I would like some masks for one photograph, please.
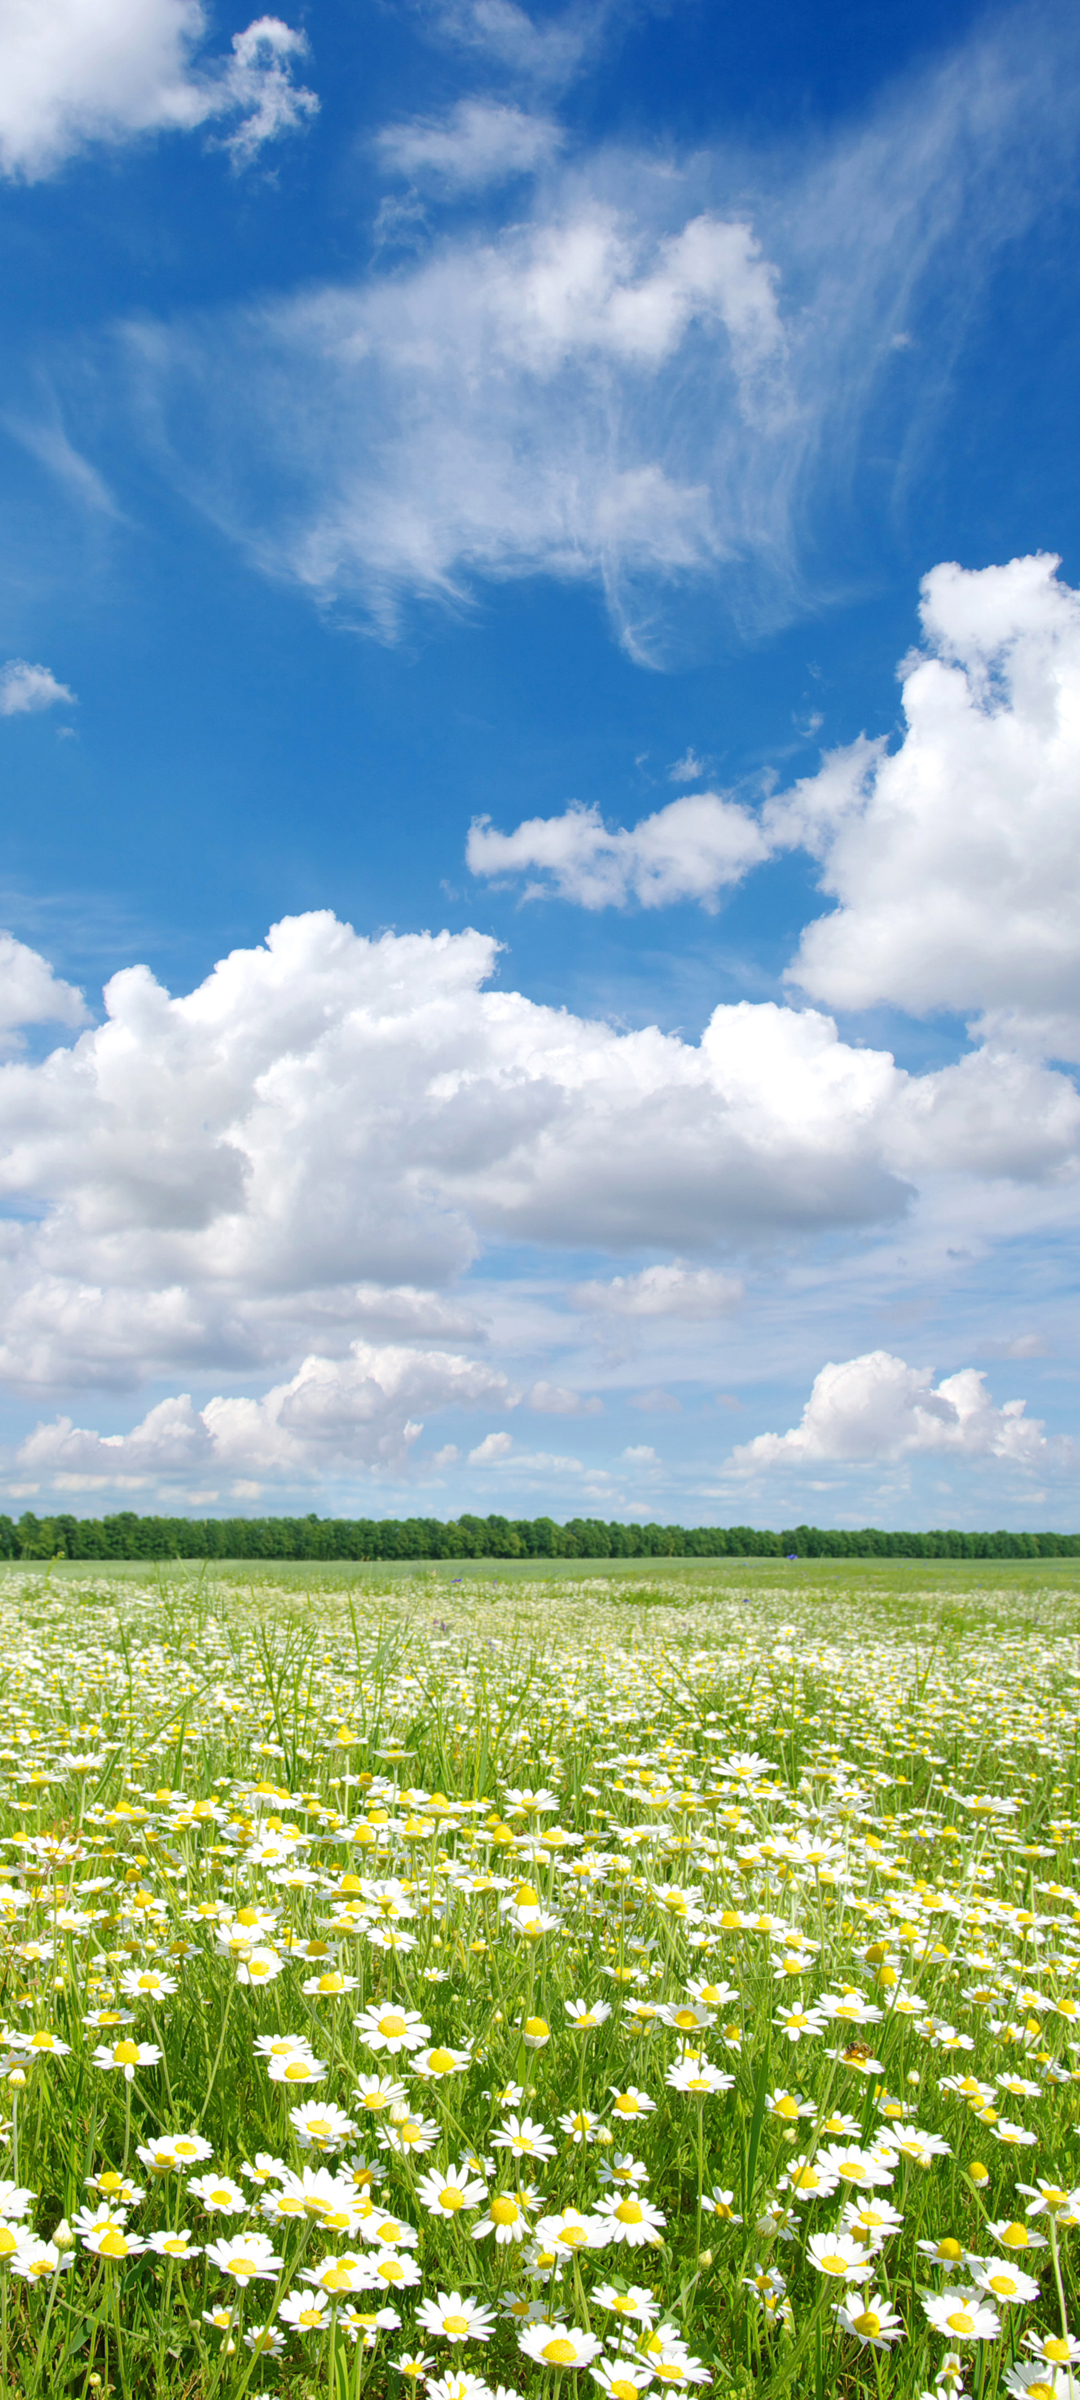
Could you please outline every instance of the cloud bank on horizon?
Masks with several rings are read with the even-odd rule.
[[[402,1473],[430,1417],[450,1408],[517,1405],[523,1395],[486,1357],[420,1347],[477,1261],[523,1243],[545,1254],[675,1252],[637,1270],[569,1284],[566,1311],[625,1324],[706,1324],[743,1306],[747,1284],[710,1259],[757,1264],[779,1248],[864,1237],[959,1191],[969,1226],[994,1225],[1032,1190],[1063,1224],[1074,1209],[1080,1158],[1080,1094],[1051,1056],[1068,1057],[1080,971],[1075,850],[1067,841],[1080,783],[1080,604],[1044,558],[968,574],[943,566],[925,580],[922,618],[930,652],[906,664],[904,740],[894,753],[864,741],[736,823],[763,827],[756,855],[799,843],[840,905],[804,932],[791,977],[845,991],[874,958],[865,1000],[891,994],[978,1011],[975,1043],[953,1064],[913,1074],[809,1006],[743,1002],[714,1009],[700,1040],[586,1020],[496,986],[497,946],[480,933],[363,937],[324,912],[283,921],[257,950],[234,951],[187,997],[173,998],[140,966],[105,987],[105,1020],[41,1060],[0,1067],[1,1190],[28,1212],[4,1247],[1,1364],[8,1385],[33,1395],[81,1384],[131,1387],[180,1372],[274,1372],[317,1329],[320,1347],[263,1397],[168,1398],[127,1436],[98,1436],[61,1417],[23,1442],[18,1465],[73,1489],[182,1473],[294,1478],[356,1466]],[[994,1407],[970,1366],[941,1381],[881,1350],[820,1371],[800,1427],[735,1446],[734,1471],[934,1454],[1064,1473],[1077,1455],[1010,1402]],[[712,897],[725,863],[703,882],[701,832],[682,799],[602,852],[603,892],[574,811],[562,857],[542,826],[506,838],[516,864],[554,867],[563,893],[590,907],[628,900],[627,859],[647,858],[683,896]],[[78,1023],[81,1001],[23,947],[8,943],[22,1016]],[[380,1296],[418,1347],[364,1338]],[[934,914],[912,915],[927,872],[918,842],[933,846]],[[510,1456],[503,1434],[469,1453],[479,1467]]]
[[[1029,435],[1027,386],[1008,422],[1003,469],[952,487],[990,432],[970,355],[1028,353],[1063,411],[1076,380],[1009,282],[1043,243],[1066,275],[1080,108],[1080,41],[1059,13],[926,23],[889,70],[812,31],[840,95],[807,124],[806,91],[772,84],[754,144],[718,97],[694,130],[693,28],[666,11],[528,10],[509,0],[427,0],[357,30],[326,8],[220,27],[197,0],[15,0],[0,27],[0,205],[61,272],[83,221],[98,228],[57,308],[13,282],[9,360],[0,377],[0,475],[11,452],[12,558],[0,587],[0,733],[18,797],[0,895],[0,1327],[7,1491],[35,1500],[138,1494],[183,1505],[490,1506],[708,1518],[753,1503],[765,1517],[1068,1513],[1076,1480],[1069,1245],[1080,1167],[1080,613],[1060,445]]]

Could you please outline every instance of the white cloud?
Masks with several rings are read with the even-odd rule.
[[[8,933],[0,933],[0,1051],[20,1046],[18,1028],[46,1023],[59,1023],[73,1028],[86,1024],[89,1014],[80,991],[55,976],[40,955]]]
[[[679,593],[707,581],[741,623],[761,628],[803,611],[816,594],[819,527],[828,522],[832,563],[848,541],[856,575],[865,549],[854,493],[868,421],[901,410],[894,449],[911,459],[970,316],[969,298],[1073,167],[1077,101],[1068,30],[1045,19],[1035,42],[1020,11],[886,98],[869,120],[783,156],[700,146],[692,156],[605,148],[543,180],[529,213],[487,235],[437,234],[422,261],[241,309],[128,330],[126,359],[142,430],[173,479],[270,575],[292,577],[321,602],[336,597],[390,635],[408,598],[462,600],[480,577],[542,573],[597,581],[630,653],[653,663],[668,656]],[[450,12],[459,35],[524,55],[580,30],[581,19],[535,24],[517,7],[465,7]],[[914,321],[940,372],[914,380],[893,340]]]
[[[968,1367],[933,1384],[931,1369],[916,1369],[882,1349],[844,1362],[827,1364],[817,1375],[800,1424],[782,1435],[765,1433],[732,1451],[730,1465],[741,1472],[821,1461],[897,1460],[925,1454],[989,1460],[1042,1471],[1056,1456],[1063,1464],[1075,1446],[1047,1439],[1042,1422],[1026,1419],[1022,1399],[994,1405],[983,1374]]]
[[[0,716],[39,712],[57,704],[75,705],[75,696],[65,684],[59,683],[48,668],[18,659],[10,659],[0,670]]]
[[[542,1379],[535,1382],[525,1395],[524,1406],[539,1413],[566,1416],[595,1416],[603,1413],[603,1402],[597,1395],[585,1396],[575,1390]]]
[[[32,180],[54,173],[76,152],[94,141],[115,145],[152,132],[192,129],[210,121],[236,120],[226,139],[237,163],[247,163],[264,143],[297,125],[318,107],[313,95],[292,83],[292,61],[306,49],[305,37],[273,17],[263,17],[233,36],[230,57],[195,63],[208,26],[201,0],[7,0],[0,21],[0,172]]]
[[[692,747],[688,747],[685,753],[668,767],[667,774],[670,781],[678,783],[700,781],[706,771],[703,762],[698,757]]]
[[[565,139],[561,128],[551,119],[506,103],[466,98],[440,120],[417,119],[383,128],[376,141],[383,167],[417,182],[430,181],[452,190],[475,190],[524,174],[531,174],[554,158]]]
[[[508,1458],[513,1447],[512,1437],[503,1430],[490,1433],[474,1448],[468,1454],[468,1464],[475,1466],[484,1466],[497,1464]]]
[[[528,886],[527,898],[551,893],[592,909],[624,905],[632,898],[644,906],[657,907],[692,898],[714,908],[720,891],[739,883],[748,870],[770,854],[757,820],[742,806],[711,793],[678,799],[628,829],[607,830],[597,808],[572,804],[561,816],[524,821],[509,835],[492,828],[487,816],[472,821],[465,854],[471,873],[492,879],[537,869],[551,880]]]
[[[893,755],[865,740],[830,758],[823,771],[765,810],[766,828],[775,840],[805,843],[823,860],[822,886],[840,905],[807,927],[791,974],[814,997],[850,1009],[886,1000],[918,1013],[940,1008],[985,1013],[1002,1048],[1029,1040],[1045,1051],[1080,1059],[1080,597],[1056,576],[1057,559],[1042,555],[979,571],[937,566],[922,584],[925,652],[908,660],[904,674],[905,737]]]
[[[41,1061],[0,1065],[0,1377],[25,1391],[222,1375],[286,1378],[308,1353],[339,1361],[354,1343],[468,1345],[484,1338],[479,1312],[446,1291],[483,1249],[502,1242],[662,1256],[646,1269],[596,1279],[575,1294],[579,1306],[629,1321],[704,1320],[733,1306],[738,1289],[709,1262],[721,1243],[754,1250],[887,1223],[905,1212],[912,1189],[948,1177],[954,1221],[966,1224],[997,1176],[1040,1184],[1058,1211],[1080,1155],[1080,1099],[1068,1078],[994,1048],[932,1075],[906,1075],[886,1052],[846,1044],[822,1013],[747,1002],[717,1008],[697,1043],[651,1028],[628,1032],[487,984],[498,948],[478,933],[362,938],[324,911],[282,922],[260,947],[232,952],[189,995],[172,998],[143,966],[115,975],[105,993],[105,1020]],[[11,1019],[51,1015],[75,1027],[83,1004],[31,951],[8,944]],[[550,1385],[573,1393],[589,1374],[578,1361]]]
[[[630,1276],[617,1276],[606,1282],[595,1280],[576,1285],[573,1296],[579,1307],[619,1316],[643,1318],[677,1318],[697,1322],[729,1314],[743,1297],[743,1285],[739,1280],[707,1268],[694,1269],[677,1260],[669,1264],[656,1264]]]
[[[211,1474],[252,1475],[287,1482],[345,1469],[401,1474],[424,1427],[418,1409],[428,1412],[450,1406],[509,1405],[511,1396],[504,1374],[457,1354],[354,1343],[346,1359],[307,1356],[294,1376],[261,1398],[217,1397],[197,1412],[186,1394],[162,1401],[129,1434],[104,1436],[76,1426],[68,1416],[37,1427],[18,1450],[19,1465],[61,1485],[73,1478],[104,1483],[150,1482]],[[485,1456],[499,1457],[510,1444],[507,1435],[491,1435]]]
[[[448,244],[416,267],[177,330],[141,322],[126,329],[127,356],[143,430],[192,498],[272,571],[292,576],[314,595],[358,594],[385,633],[395,631],[404,594],[464,597],[473,573],[602,576],[615,608],[626,573],[680,574],[710,564],[727,544],[704,460],[688,456],[686,442],[657,444],[655,419],[669,417],[670,383],[707,383],[709,421],[722,394],[721,425],[764,419],[783,350],[771,269],[747,223],[704,210],[669,229],[642,221],[632,210],[575,192],[533,222]],[[762,531],[758,500],[732,493],[722,513],[744,514]],[[276,509],[285,476],[291,495],[286,519]],[[627,618],[624,638],[641,646]],[[681,423],[695,420],[684,399]]]
[[[631,1465],[639,1467],[652,1467],[659,1464],[657,1451],[651,1445],[630,1445],[621,1452],[622,1459]]]
[[[611,10],[605,5],[571,6],[557,16],[547,16],[539,22],[513,0],[440,0],[434,0],[429,13],[434,27],[442,37],[509,71],[512,77],[541,87],[559,87],[571,81],[599,39]]]

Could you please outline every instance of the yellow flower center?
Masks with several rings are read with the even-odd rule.
[[[441,2207],[450,2212],[460,2210],[464,2204],[464,2196],[459,2188],[447,2186],[440,2191],[438,2196]]]
[[[1000,2237],[1004,2247],[1018,2250],[1028,2247],[1028,2230],[1025,2224],[1013,2221],[1004,2228]]]
[[[629,2198],[621,2202],[615,2213],[619,2221],[628,2225],[638,2225],[644,2221],[642,2208],[636,2200]]]
[[[881,2321],[878,2315],[872,2310],[866,2310],[853,2320],[854,2329],[860,2334],[871,2337],[877,2336],[881,2329]]]
[[[576,2354],[575,2345],[565,2337],[557,2336],[544,2345],[542,2355],[546,2363],[556,2366],[566,2366],[575,2364]]]
[[[446,2049],[437,2047],[429,2053],[429,2065],[432,2072],[440,2075],[453,2071],[455,2063],[453,2053]]]
[[[109,2227],[99,2243],[99,2255],[115,2258],[122,2258],[128,2256],[128,2241],[119,2228]]]
[[[958,2335],[970,2335],[974,2330],[974,2319],[966,2310],[958,2310],[951,2313],[946,2320],[947,2327],[952,2332]]]
[[[469,2333],[469,2321],[466,2316],[459,2314],[450,2314],[443,2318],[443,2332],[450,2337],[463,2338]]]
[[[520,2213],[517,2202],[507,2197],[501,2196],[492,2201],[490,2214],[495,2225],[511,2226],[517,2222]]]
[[[378,2031],[386,2039],[396,2039],[406,2035],[407,2025],[404,2017],[394,2012],[387,2012],[378,2021]]]

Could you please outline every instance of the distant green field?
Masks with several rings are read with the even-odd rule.
[[[601,1583],[648,1587],[660,1593],[692,1590],[697,1597],[763,1590],[800,1592],[961,1593],[1023,1591],[1080,1592],[1080,1558],[990,1560],[784,1559],[590,1559],[577,1557],[383,1562],[225,1559],[149,1564],[145,1561],[57,1560],[39,1568],[27,1560],[0,1560],[0,1576],[50,1575],[54,1582],[163,1584],[178,1589],[214,1582],[242,1588],[382,1591],[409,1583],[455,1587]]]

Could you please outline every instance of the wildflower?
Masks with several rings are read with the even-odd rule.
[[[872,2270],[863,2246],[847,2233],[833,2232],[811,2234],[807,2252],[808,2260],[821,2273],[850,2282],[863,2282]]]
[[[232,2277],[238,2288],[243,2289],[252,2281],[258,2279],[274,2279],[284,2266],[284,2260],[276,2255],[267,2236],[257,2233],[248,2233],[222,2240],[206,2245],[205,2256],[219,2271]]]
[[[508,2149],[514,2156],[549,2160],[555,2156],[555,2145],[545,2128],[527,2116],[523,2119],[512,2114],[492,2137],[492,2147]]]
[[[308,2103],[292,2108],[288,2114],[300,2149],[332,2150],[341,2148],[357,2131],[356,2124],[343,2110],[331,2103]]]
[[[882,2351],[903,2338],[905,2329],[901,2319],[882,2295],[876,2292],[867,2298],[861,2293],[856,2300],[834,2304],[834,2313],[842,2329],[851,2334],[863,2345]]]
[[[416,2187],[418,2201],[435,2217],[451,2218],[464,2209],[474,2207],[487,2198],[486,2184],[478,2177],[470,2176],[467,2166],[445,2171],[435,2170],[421,2178]]]
[[[622,2319],[639,2323],[650,2331],[653,2327],[658,2312],[652,2291],[647,2287],[630,2286],[625,2292],[608,2283],[595,2286],[592,2296],[592,2305],[601,2307],[617,2315]]]
[[[614,2102],[614,2113],[623,2116],[636,2116],[653,2112],[658,2104],[645,2092],[632,2085],[621,2091],[617,2086],[609,2086]]]
[[[254,1947],[236,1961],[236,1980],[242,1986],[256,1987],[269,1984],[283,1972],[285,1962],[273,1948],[266,1946]],[[267,2337],[257,2346],[267,2349],[271,2339],[280,2347],[284,2347],[277,2335],[269,2336],[267,2328],[262,2331]],[[249,2335],[243,2337],[252,2346]]]
[[[322,2291],[296,2291],[289,2294],[279,2303],[277,2313],[282,2322],[292,2330],[302,2335],[321,2332],[330,2321],[332,2306],[330,2298]]]
[[[353,2019],[365,2046],[375,2052],[384,2051],[391,2056],[420,2049],[430,2039],[431,2029],[421,2018],[418,2012],[400,2010],[388,2004],[369,2007]]]
[[[188,2180],[187,2191],[208,2213],[236,2213],[245,2211],[248,2205],[246,2196],[240,2186],[230,2177],[209,2173]]]
[[[285,2348],[284,2338],[272,2325],[254,2325],[244,2332],[242,2338],[245,2346],[251,2351],[261,2356],[280,2356]]]
[[[636,2159],[631,2152],[613,2151],[611,2159],[601,2164],[598,2172],[601,2185],[623,2188],[648,2183],[650,2178],[643,2162]]]
[[[83,2246],[93,2255],[106,2259],[109,2263],[121,2263],[143,2252],[147,2246],[146,2241],[129,2233],[117,2221],[104,2221],[82,2235]]]
[[[423,2351],[413,2351],[392,2362],[396,2371],[415,2387],[422,2380],[426,2379],[433,2364],[433,2356]]]
[[[662,2230],[667,2222],[666,2216],[647,2200],[636,2193],[628,2193],[618,2198],[614,2195],[599,2202],[597,2213],[605,2225],[609,2237],[617,2243],[635,2247],[645,2244],[658,2246],[662,2238]]]
[[[743,2222],[742,2217],[735,2212],[732,2205],[734,2197],[733,2189],[726,2189],[714,2184],[711,2195],[702,2195],[701,2205],[704,2212],[715,2215],[718,2220],[739,2224]]]
[[[410,2255],[401,2256],[397,2251],[387,2250],[373,2261],[370,2270],[373,2287],[380,2284],[388,2288],[401,2289],[417,2285],[422,2281],[420,2267]]]
[[[570,2030],[586,2032],[596,2029],[610,2018],[612,2012],[609,2003],[598,2001],[588,2004],[579,1998],[564,2002],[564,2009],[570,2021]]]
[[[994,2309],[987,2305],[979,2295],[962,2289],[952,2294],[922,2296],[922,2306],[931,2326],[937,2331],[948,2335],[950,2342],[997,2339],[1001,2330],[1000,2321]]]
[[[54,2241],[41,2241],[29,2234],[10,2254],[8,2261],[12,2272],[27,2281],[36,2281],[57,2275],[72,2266],[74,2253],[69,2249],[61,2249]],[[141,2248],[142,2244],[135,2244],[135,2249]]]
[[[266,2153],[257,2151],[254,2164],[245,2161],[241,2166],[240,2173],[258,2185],[264,2186],[269,2182],[286,2175],[288,2171],[283,2160]]]
[[[604,2247],[610,2237],[600,2209],[588,2217],[571,2205],[560,2211],[544,2215],[535,2226],[535,2239],[543,2253],[552,2252],[555,2256],[572,2255],[580,2250],[598,2249]]]
[[[11,2046],[27,2054],[64,2057],[70,2054],[70,2046],[48,2029],[39,2028],[30,2032],[17,2031],[8,2037]]]
[[[437,2045],[414,2053],[412,2060],[412,2071],[425,2080],[440,2080],[449,2075],[464,2072],[472,2063],[471,2049],[456,2049]]]
[[[405,2086],[390,2077],[360,2076],[353,2095],[362,2108],[370,2114],[375,2114],[405,2103]]]
[[[972,2262],[973,2279],[976,2287],[990,2295],[995,2302],[1008,2304],[1028,2303],[1039,2299],[1040,2288],[1037,2280],[1005,2262],[991,2261],[977,2266]]]
[[[989,2222],[987,2229],[1011,2255],[1042,2249],[1046,2247],[1046,2238],[1022,2221],[999,2219]]]
[[[598,2119],[586,2108],[563,2114],[558,2120],[559,2126],[576,2146],[591,2146],[597,2138]]]
[[[733,2088],[734,2077],[721,2071],[706,2058],[686,2057],[674,2063],[668,2070],[665,2079],[668,2086],[689,2096],[701,2098],[725,2092]]]
[[[120,1988],[126,1998],[152,2000],[173,1996],[178,1989],[177,1980],[155,1969],[133,1969],[124,1973],[120,1980]]]
[[[466,2371],[450,2371],[439,2377],[427,2377],[427,2400],[492,2400],[492,2396],[482,2378]]]
[[[482,2219],[474,2221],[471,2230],[474,2239],[481,2240],[494,2230],[497,2245],[522,2242],[529,2229],[526,2201],[522,2195],[516,2196],[502,2191],[489,2200],[487,2211]],[[418,2195],[423,2198],[422,2187],[418,2185]]]
[[[325,2064],[314,2057],[309,2050],[291,2049],[287,2053],[270,2056],[268,2060],[268,2073],[270,2081],[289,2085],[301,2085],[325,2079],[327,2070]]]
[[[389,2124],[379,2130],[378,2139],[381,2145],[401,2155],[421,2156],[431,2149],[439,2138],[440,2129],[436,2120],[414,2115],[405,2105],[398,2103],[391,2107]]]
[[[161,2062],[162,2052],[155,2044],[135,2041],[129,2037],[123,2037],[114,2046],[100,2045],[92,2053],[92,2064],[103,2070],[121,2070],[127,2083],[133,2082],[136,2067],[154,2066]]]
[[[305,2269],[301,2280],[319,2291],[334,2296],[367,2288],[368,2276],[368,2263],[362,2256],[330,2254],[316,2266]]]
[[[307,1978],[301,1986],[304,1996],[319,1999],[337,1999],[358,1988],[360,1978],[344,1974],[336,1968],[329,1968],[318,1975]]]
[[[613,2360],[605,2359],[590,2368],[590,2373],[607,2400],[637,2400],[637,2395],[653,2381],[653,2371],[650,2363],[621,2356]]]
[[[148,2236],[147,2247],[151,2252],[168,2259],[186,2260],[201,2255],[201,2246],[194,2243],[186,2229],[161,2229]]]
[[[928,2238],[919,2240],[917,2246],[920,2253],[950,2273],[965,2262],[965,2252],[963,2246],[955,2237],[947,2236],[936,2239]]]
[[[541,2323],[525,2326],[518,2335],[519,2347],[523,2355],[544,2367],[575,2370],[590,2366],[599,2353],[601,2345],[597,2337],[571,2326]]]
[[[428,2299],[421,2301],[417,2313],[417,2323],[426,2332],[455,2344],[472,2340],[487,2341],[494,2325],[493,2312],[455,2290],[450,2292],[440,2291],[434,2300]]]

